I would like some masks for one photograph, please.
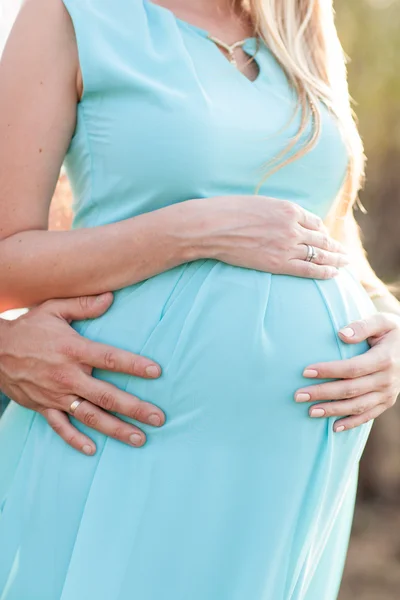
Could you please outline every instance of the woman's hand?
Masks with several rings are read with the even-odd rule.
[[[109,413],[113,411],[150,425],[159,426],[165,422],[164,413],[157,407],[120,390],[109,383],[92,377],[92,368],[98,368],[148,378],[158,378],[161,373],[161,368],[150,359],[92,341],[80,336],[70,325],[70,321],[98,317],[108,309],[112,302],[112,294],[108,293],[101,296],[49,301],[13,321],[0,321],[0,387],[2,391],[20,405],[40,413],[45,417],[50,425],[69,445],[86,454],[93,455],[96,449],[93,441],[73,426],[68,417],[72,403],[77,400],[82,401],[72,415],[86,425],[104,434],[136,447],[145,444],[145,434],[135,426]]]
[[[354,322],[339,331],[340,338],[347,343],[358,343],[366,339],[371,347],[365,354],[345,360],[314,364],[307,367],[303,373],[304,377],[327,379],[338,379],[336,381],[313,385],[297,390],[295,397],[297,402],[314,402],[333,400],[311,406],[309,413],[311,417],[346,417],[336,421],[334,427],[336,432],[352,429],[375,418],[394,405],[400,392],[400,318],[390,314],[378,313],[364,320]]]
[[[338,268],[348,264],[345,247],[331,237],[321,219],[293,202],[260,196],[231,196],[218,197],[197,201],[205,210],[203,221],[207,232],[204,241],[204,246],[212,246],[212,251],[205,247],[204,259],[211,257],[233,265],[278,274],[286,274],[309,278],[326,279],[333,277],[338,273]],[[314,246],[316,254],[312,262],[306,262],[308,245]]]

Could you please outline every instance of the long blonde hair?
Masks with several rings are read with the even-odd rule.
[[[257,33],[262,37],[285,71],[290,81],[297,91],[301,113],[301,123],[297,136],[286,151],[290,150],[308,127],[310,117],[314,122],[313,132],[307,144],[296,154],[285,161],[281,162],[280,166],[296,159],[310,149],[317,141],[321,126],[321,117],[318,105],[321,100],[336,117],[348,149],[349,159],[347,177],[329,216],[327,222],[332,234],[340,238],[343,219],[354,204],[363,180],[365,159],[362,142],[352,112],[348,88],[345,56],[336,31],[332,0],[244,0],[239,0],[240,5],[248,10]]]

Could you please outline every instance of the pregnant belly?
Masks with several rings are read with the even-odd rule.
[[[334,280],[318,281],[260,273],[208,260],[185,265],[117,293],[111,309],[97,320],[76,322],[74,328],[89,338],[153,357],[164,368],[160,380],[147,380],[98,370],[95,375],[163,408],[168,419],[161,429],[140,425],[148,435],[146,445],[137,450],[74,423],[96,440],[98,451],[89,461],[61,442],[40,415],[35,416],[14,404],[9,408],[0,438],[7,456],[15,456],[17,467],[8,460],[1,476],[0,503],[15,510],[15,518],[2,523],[24,522],[25,504],[13,501],[13,490],[42,516],[60,538],[59,523],[69,516],[64,530],[78,531],[75,564],[80,568],[82,556],[92,556],[93,582],[104,572],[110,594],[117,586],[107,569],[98,569],[107,554],[92,532],[101,532],[114,559],[144,593],[139,597],[156,598],[158,594],[146,595],[152,581],[168,581],[167,589],[175,590],[184,572],[189,574],[188,590],[192,589],[193,543],[196,547],[195,578],[205,556],[218,571],[229,552],[232,586],[218,597],[302,599],[346,497],[369,432],[369,425],[339,434],[332,432],[333,419],[310,419],[307,406],[294,403],[294,391],[307,383],[301,372],[310,363],[349,357],[367,350],[367,344],[345,345],[337,338],[337,329],[375,309],[360,285],[344,270]],[[204,581],[214,586],[212,571],[206,569]],[[76,578],[77,590],[88,573],[83,574]],[[19,487],[27,484],[30,492],[18,493]],[[208,588],[201,598],[216,597]],[[55,490],[53,494],[40,494],[40,490]],[[39,490],[35,499],[32,480]],[[176,593],[174,598],[192,597]],[[168,556],[177,557],[172,566]]]
[[[113,305],[107,313],[97,320],[76,322],[75,328],[89,338],[148,356],[160,363],[164,373],[158,381],[148,381],[125,375],[97,371],[96,375],[109,380],[131,393],[157,404],[166,412],[168,423],[163,430],[174,436],[191,436],[192,440],[206,429],[208,438],[220,439],[224,430],[224,443],[237,443],[238,427],[243,440],[250,436],[252,445],[265,437],[265,421],[275,422],[278,428],[285,425],[289,430],[296,424],[296,435],[322,435],[332,424],[326,419],[318,421],[308,418],[308,405],[297,405],[294,401],[295,390],[311,382],[302,377],[303,368],[312,363],[346,358],[367,350],[367,344],[348,345],[340,341],[336,332],[351,321],[372,313],[374,308],[365,291],[347,270],[342,270],[337,278],[321,281],[265,273],[234,267],[216,261],[206,260],[184,265],[117,293]]]

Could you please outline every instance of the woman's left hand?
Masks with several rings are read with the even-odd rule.
[[[313,385],[297,390],[295,397],[296,402],[307,402],[332,401],[313,405],[309,410],[310,417],[344,417],[335,422],[334,431],[339,432],[357,427],[377,417],[394,405],[400,390],[400,317],[386,313],[377,313],[366,319],[354,322],[339,331],[340,340],[354,344],[367,340],[371,347],[366,353],[347,359],[310,365],[303,372],[303,377],[337,380]]]

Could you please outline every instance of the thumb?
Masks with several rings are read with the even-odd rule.
[[[99,317],[106,312],[113,302],[113,294],[110,292],[95,296],[83,296],[75,298],[56,300],[52,301],[52,308],[57,315],[70,323],[72,320],[81,320]]]
[[[369,338],[381,336],[394,328],[395,324],[393,320],[389,318],[384,314],[380,313],[376,313],[365,319],[354,321],[339,331],[339,336],[344,342],[354,344],[368,339]]]

